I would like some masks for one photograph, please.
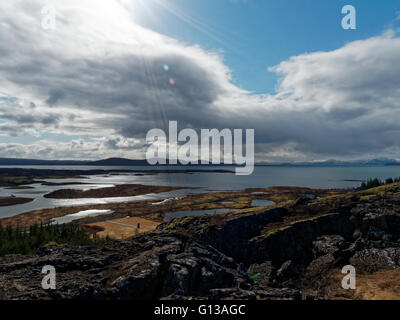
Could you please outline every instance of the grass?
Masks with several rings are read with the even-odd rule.
[[[356,290],[344,290],[341,285],[341,282],[344,276],[339,269],[334,269],[325,274],[323,284],[321,287],[322,291],[311,291],[308,293],[313,293],[322,294],[331,299],[336,300],[340,299],[341,300],[345,299],[350,300],[400,300],[400,269],[390,270],[383,270],[370,274],[357,274],[356,283]]]
[[[227,217],[261,212],[277,206],[288,205],[294,200],[302,196],[310,193],[322,197],[332,196],[335,197],[347,192],[334,190],[324,190],[294,187],[275,187],[273,188],[266,188],[250,189],[242,191],[222,192],[217,192],[205,194],[189,195],[184,198],[171,201],[162,205],[152,205],[152,201],[143,201],[123,203],[118,203],[94,205],[87,205],[72,207],[62,207],[36,210],[0,220],[3,225],[10,224],[14,226],[28,227],[34,224],[45,224],[50,222],[52,218],[58,217],[84,210],[96,209],[103,210],[114,210],[113,214],[102,217],[80,219],[79,223],[87,224],[96,221],[122,218],[127,216],[136,217],[140,217],[157,222],[163,222],[166,214],[170,212],[180,211],[203,210],[230,209],[228,213],[224,213]],[[251,202],[256,199],[271,200],[277,204],[266,207],[252,207]],[[256,195],[251,193],[256,191],[266,193],[262,195]],[[224,204],[225,201],[235,202],[231,204]]]
[[[104,238],[108,236],[109,238],[116,239],[125,239],[129,238],[149,232],[153,231],[160,223],[137,217],[131,217],[129,218],[125,218],[105,221],[92,223],[86,226],[93,227],[97,228],[102,231],[97,232],[97,235]],[[140,224],[140,228],[136,228],[138,224]]]

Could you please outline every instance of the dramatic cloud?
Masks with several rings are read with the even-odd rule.
[[[0,7],[0,136],[37,136],[38,142],[28,144],[4,143],[0,145],[0,156],[24,156],[46,158],[96,158],[116,155],[130,157],[143,156],[145,149],[144,137],[150,128],[167,128],[169,120],[177,120],[180,128],[255,128],[258,160],[322,159],[327,157],[352,158],[382,155],[399,156],[400,139],[398,110],[400,106],[400,39],[392,32],[373,38],[352,42],[334,51],[299,55],[268,69],[280,76],[275,95],[254,95],[232,84],[230,71],[219,54],[206,51],[197,46],[187,45],[137,25],[123,1],[57,0],[50,2],[57,10],[57,30],[43,30],[41,9],[49,2],[43,0],[3,2]],[[67,143],[40,137],[46,133],[73,136]]]
[[[284,140],[290,140],[297,143],[303,152],[338,155],[377,154],[399,147],[399,130],[400,84],[399,67],[400,39],[390,32],[382,36],[354,42],[332,52],[320,52],[293,57],[270,70],[279,73],[281,78],[278,88],[278,94],[274,97],[283,107],[278,117],[284,117],[283,123],[286,128],[277,135]]]

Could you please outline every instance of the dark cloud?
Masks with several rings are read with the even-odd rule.
[[[48,148],[39,152],[61,157],[74,151],[78,157],[113,155],[117,152],[128,157],[145,150],[144,138],[148,130],[154,128],[167,129],[169,119],[178,122],[180,128],[255,128],[257,151],[260,157],[275,159],[307,159],[359,157],[370,155],[396,154],[400,146],[399,117],[400,99],[400,66],[398,59],[400,52],[400,39],[392,32],[376,37],[350,43],[334,51],[305,54],[293,57],[270,69],[281,78],[275,95],[253,95],[232,84],[230,71],[219,55],[194,46],[189,46],[135,25],[117,1],[108,1],[106,11],[93,11],[90,17],[86,16],[85,6],[96,6],[97,2],[55,1],[62,17],[56,31],[44,31],[38,22],[41,5],[48,4],[42,0],[30,1],[30,10],[21,7],[22,1],[0,3],[0,20],[8,28],[0,28],[0,86],[10,96],[27,99],[36,107],[26,107],[4,100],[0,106],[0,118],[7,122],[0,127],[1,134],[18,135],[17,127],[32,132],[45,129],[52,132],[85,136],[83,140],[61,144],[46,142]],[[34,146],[13,145],[9,152],[35,152]],[[113,13],[113,20],[107,21],[104,12]]]

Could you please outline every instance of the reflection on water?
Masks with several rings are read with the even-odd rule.
[[[0,197],[9,197],[14,194],[20,197],[34,198],[34,201],[24,204],[5,207],[0,207],[0,218],[12,216],[21,213],[37,209],[52,208],[62,206],[74,206],[88,204],[97,204],[147,200],[161,201],[166,199],[211,191],[235,191],[250,188],[260,188],[272,186],[298,186],[314,188],[351,188],[358,187],[361,183],[355,180],[363,180],[376,177],[382,179],[399,176],[398,167],[394,166],[376,167],[278,167],[256,166],[253,174],[249,176],[237,176],[232,173],[173,173],[143,174],[137,171],[150,170],[181,169],[199,169],[199,166],[139,167],[101,167],[95,166],[91,167],[79,166],[25,166],[22,168],[47,169],[61,169],[80,170],[101,169],[108,170],[115,169],[132,170],[132,173],[116,173],[78,178],[58,179],[47,179],[48,182],[61,183],[70,183],[70,185],[58,186],[47,186],[39,184],[32,185],[36,189],[16,190],[0,188]],[[85,190],[92,188],[110,187],[118,184],[133,184],[173,186],[180,186],[188,189],[179,190],[156,195],[152,194],[143,196],[99,199],[70,199],[64,200],[43,198],[44,194],[63,188]],[[230,170],[235,167],[223,167]],[[4,168],[13,166],[0,166]]]
[[[227,212],[232,210],[230,209],[212,209],[208,210],[203,210],[185,211],[181,211],[169,213],[167,213],[164,219],[164,222],[168,222],[176,218],[181,218],[189,216],[199,216],[207,214],[213,214]]]
[[[221,204],[226,205],[236,204],[236,202],[232,201],[223,201],[225,202],[221,202]]]
[[[34,201],[24,204],[5,207],[0,207],[0,218],[10,217],[21,213],[34,210],[51,208],[73,206],[93,205],[117,203],[134,202],[152,200],[161,200],[172,197],[183,197],[189,194],[206,192],[205,190],[195,189],[194,190],[188,189],[182,189],[173,191],[155,194],[153,193],[142,195],[127,197],[92,198],[66,199],[56,199],[44,198],[43,195],[37,195],[37,197],[26,195],[26,197],[35,197]]]
[[[19,192],[15,192],[11,193],[14,195],[18,194],[18,195],[22,194],[23,195],[28,195],[41,194],[45,194],[48,192],[46,191],[17,191]]]
[[[104,188],[110,188],[115,186],[115,184],[98,184],[100,185],[92,186],[88,186],[90,187],[85,186],[85,187],[81,189],[84,191],[85,191],[97,189]]]
[[[63,216],[51,219],[51,223],[54,224],[64,224],[69,223],[75,220],[84,218],[89,217],[93,217],[101,215],[110,214],[114,212],[113,210],[84,210],[86,211],[82,211],[72,214],[70,214]]]
[[[268,206],[274,204],[274,202],[273,201],[265,200],[255,199],[257,200],[252,200],[251,205],[252,206],[259,207],[263,207]]]

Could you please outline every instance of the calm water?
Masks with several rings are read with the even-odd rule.
[[[51,223],[56,224],[64,224],[69,223],[75,220],[88,217],[95,217],[101,215],[111,214],[115,211],[111,210],[83,210],[85,211],[80,211],[76,213],[63,216],[51,219]]]
[[[163,170],[167,167],[98,167],[76,166],[18,166],[22,168],[53,169],[79,169],[83,170],[98,169],[108,170],[113,169],[130,169],[132,173],[93,176],[89,176],[85,179],[68,179],[46,180],[52,182],[68,182],[72,185],[64,186],[43,186],[39,184],[32,185],[35,189],[17,190],[12,190],[0,188],[0,197],[14,196],[34,198],[34,201],[26,204],[6,207],[0,207],[0,218],[14,215],[36,209],[78,205],[111,203],[133,201],[150,200],[161,201],[165,199],[184,196],[190,193],[199,193],[212,191],[233,190],[241,190],[247,188],[251,188],[275,186],[299,186],[317,188],[353,188],[359,186],[361,182],[345,180],[361,180],[377,177],[383,179],[400,176],[400,167],[391,166],[379,167],[326,167],[322,168],[304,167],[255,167],[254,173],[249,176],[237,176],[232,173],[194,173],[190,174],[178,173],[164,173],[135,176],[135,170]],[[52,191],[63,188],[85,189],[105,187],[123,183],[128,184],[162,185],[169,186],[182,186],[188,189],[158,194],[150,194],[141,196],[98,199],[47,199],[42,196]],[[195,166],[186,166],[174,168],[178,169],[200,169]],[[85,185],[73,184],[75,182],[85,182]],[[228,167],[224,169],[235,169]],[[175,167],[168,167],[169,170]]]
[[[251,205],[251,206],[258,207],[263,207],[268,206],[272,204],[274,204],[274,202],[273,201],[265,200],[255,199],[257,200],[252,200]]]

